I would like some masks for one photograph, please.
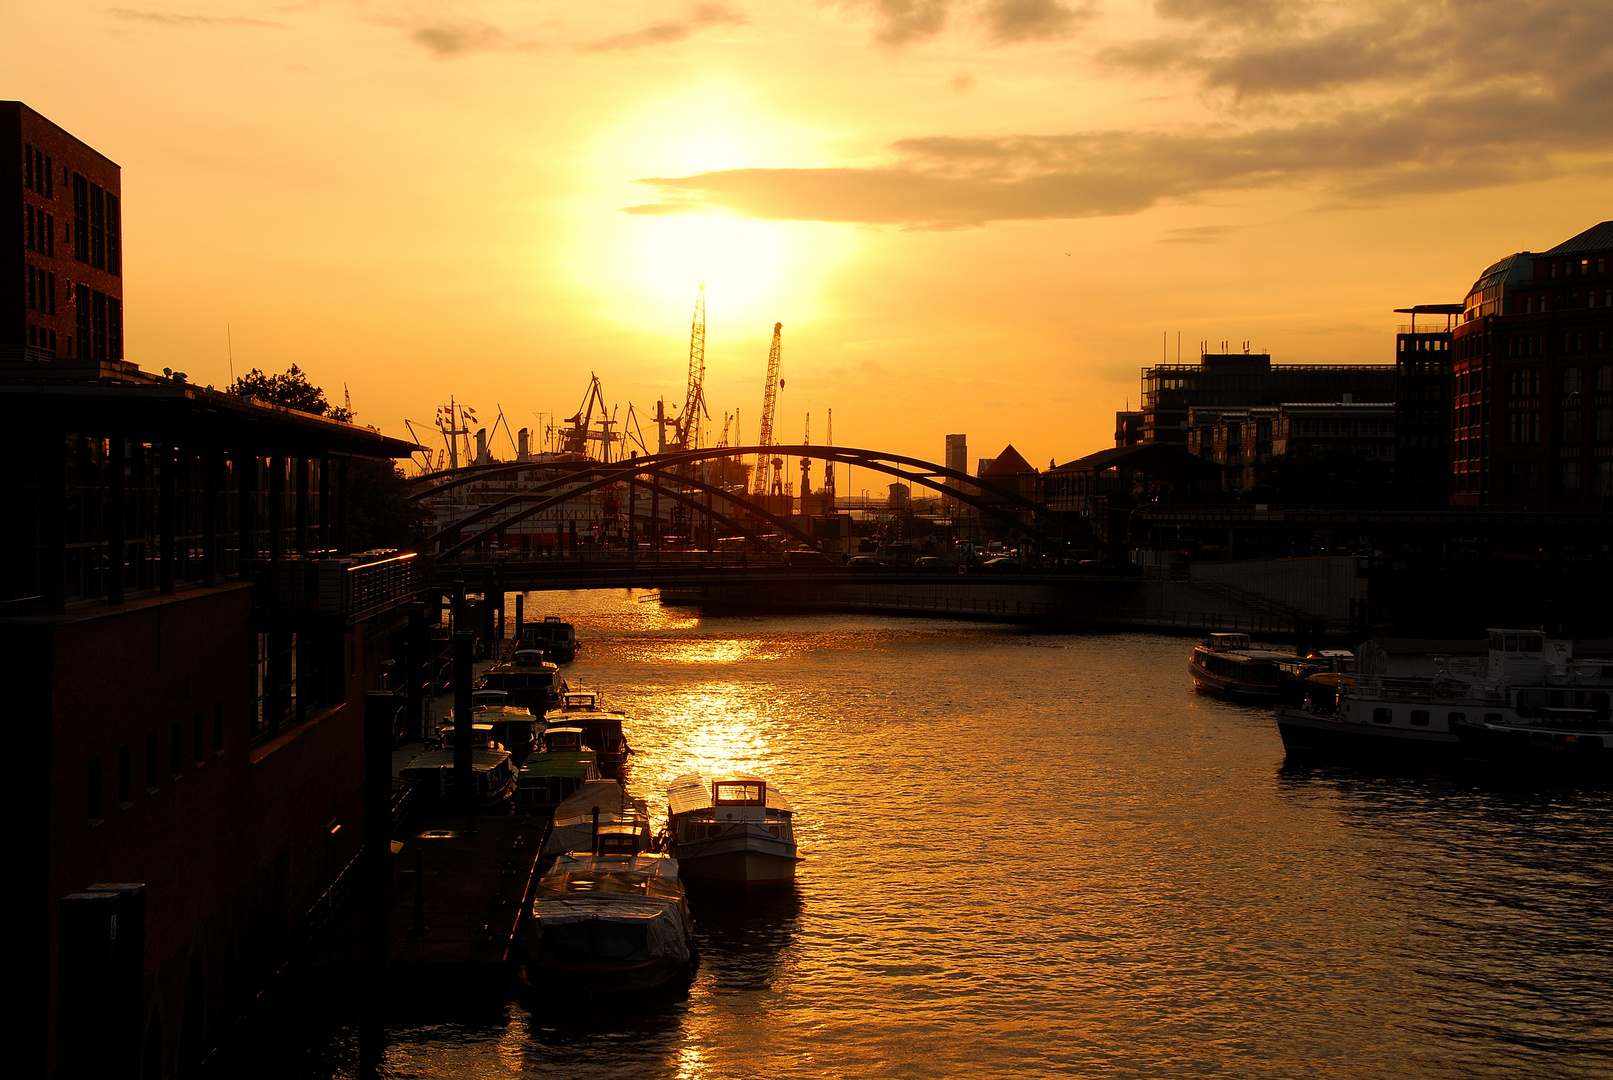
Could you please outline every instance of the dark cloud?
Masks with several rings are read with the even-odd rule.
[[[1090,19],[1091,13],[1087,7],[1076,10],[1054,0],[990,0],[983,8],[981,16],[992,38],[999,43],[1010,43],[1067,36],[1075,30],[1079,24]]]
[[[111,15],[121,20],[145,22],[169,26],[199,28],[203,27],[218,28],[267,28],[284,29],[286,24],[252,18],[225,16],[215,16],[119,8],[111,9]]]
[[[699,30],[722,25],[745,25],[749,19],[721,5],[707,4],[695,8],[687,18],[677,21],[665,21],[649,25],[637,30],[598,40],[584,45],[582,49],[589,52],[626,51],[681,41]]]
[[[851,0],[852,5],[870,11],[876,23],[875,40],[885,46],[900,48],[938,36],[952,24],[955,11],[963,16],[964,21],[980,25],[993,43],[1005,45],[1067,36],[1092,17],[1091,0],[1079,0],[1074,6],[1057,0]]]
[[[998,220],[1066,218],[1133,213],[1166,200],[1190,202],[1221,191],[1279,186],[1303,188],[1335,203],[1467,190],[1553,174],[1570,157],[1607,162],[1613,151],[1613,5],[1604,0],[1558,0],[1549,7],[1487,0],[1369,1],[1318,30],[1258,24],[1261,5],[1230,0],[1159,0],[1172,18],[1193,19],[1215,32],[1132,43],[1123,62],[1154,71],[1175,67],[1192,71],[1225,111],[1222,122],[1172,131],[1086,131],[1066,135],[909,138],[892,144],[890,162],[876,168],[744,169],[644,180],[659,199],[629,212],[661,214],[714,207],[757,217],[893,224],[913,228],[961,228]]]

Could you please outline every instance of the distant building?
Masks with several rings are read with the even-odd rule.
[[[1156,443],[1107,449],[1050,469],[1043,478],[1045,500],[1049,511],[1078,516],[1089,524],[1095,544],[1101,547],[1125,542],[1129,517],[1137,507],[1160,501],[1196,501],[1219,490],[1221,470],[1215,463],[1178,445]]]
[[[1205,353],[1197,364],[1162,364],[1142,369],[1142,403],[1140,423],[1117,414],[1117,443],[1120,431],[1140,430],[1140,443],[1189,444],[1189,410],[1200,408],[1237,409],[1276,405],[1286,401],[1394,401],[1397,375],[1395,365],[1273,365],[1268,353]]]
[[[945,466],[949,469],[967,475],[967,434],[948,434],[945,439]]]
[[[121,170],[118,165],[19,101],[0,101],[0,249],[22,254],[0,260],[0,360],[36,361],[59,357],[117,361],[123,357]]]
[[[1116,413],[1115,445],[1118,447],[1136,445],[1143,441],[1143,426],[1145,417],[1143,412],[1136,410],[1123,410]]]
[[[1613,220],[1598,224],[1542,253],[1520,252],[1488,267],[1469,290],[1462,321],[1453,332],[1450,498],[1453,503],[1503,508],[1566,509],[1613,506],[1613,272]]]
[[[1189,437],[1187,449],[1192,453],[1215,462],[1222,470],[1223,485],[1227,490],[1244,491],[1253,489],[1264,467],[1270,464],[1273,451],[1272,441],[1273,421],[1278,412],[1276,407],[1263,406],[1237,409],[1197,407],[1189,410]]]
[[[1272,423],[1272,456],[1321,451],[1343,453],[1369,460],[1392,462],[1396,460],[1397,432],[1396,425],[1397,405],[1392,402],[1350,402],[1346,403],[1285,403],[1276,410]]]
[[[1411,316],[1411,323],[1400,326],[1396,338],[1396,389],[1394,397],[1395,475],[1403,497],[1422,503],[1445,503],[1450,471],[1452,356],[1451,347],[1455,318],[1463,313],[1464,304],[1426,304],[1396,311]],[[1419,316],[1426,318],[1421,328],[1416,322]]]

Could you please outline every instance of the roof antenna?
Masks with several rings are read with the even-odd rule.
[[[232,334],[230,324],[227,322],[227,345],[229,358],[231,385],[233,386],[235,382],[235,377],[233,373],[233,349]]]

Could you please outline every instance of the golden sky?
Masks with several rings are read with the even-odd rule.
[[[1397,306],[1459,300],[1486,264],[1520,249],[1542,250],[1608,217],[1613,126],[1613,4],[1605,0],[882,0],[772,3],[310,2],[287,5],[125,0],[134,7],[14,1],[0,8],[0,97],[20,98],[123,166],[128,358],[222,386],[234,371],[300,364],[339,401],[344,382],[361,420],[398,435],[454,395],[488,421],[501,406],[516,428],[575,411],[593,371],[621,410],[682,402],[695,283],[708,283],[708,402],[717,427],[737,407],[743,437],[755,439],[772,323],[785,324],[777,438],[796,441],[810,410],[814,442],[833,408],[835,441],[941,459],[945,433],[967,432],[972,459],[1013,443],[1037,466],[1112,446],[1113,411],[1137,399],[1139,367],[1204,341],[1271,350],[1277,363],[1390,362]]]

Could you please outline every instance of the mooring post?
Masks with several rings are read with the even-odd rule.
[[[364,791],[363,856],[361,862],[363,926],[361,945],[362,961],[370,998],[378,997],[385,987],[386,935],[389,916],[391,885],[391,800],[393,724],[397,701],[391,693],[371,692],[366,694],[364,729]]]
[[[475,634],[468,631],[458,631],[453,636],[454,740],[454,791],[467,816],[467,831],[474,831],[474,785],[472,771],[472,732],[471,699],[473,661],[472,656]]]
[[[524,624],[524,593],[517,592],[515,599],[515,613],[514,634],[515,640],[519,645]]]

